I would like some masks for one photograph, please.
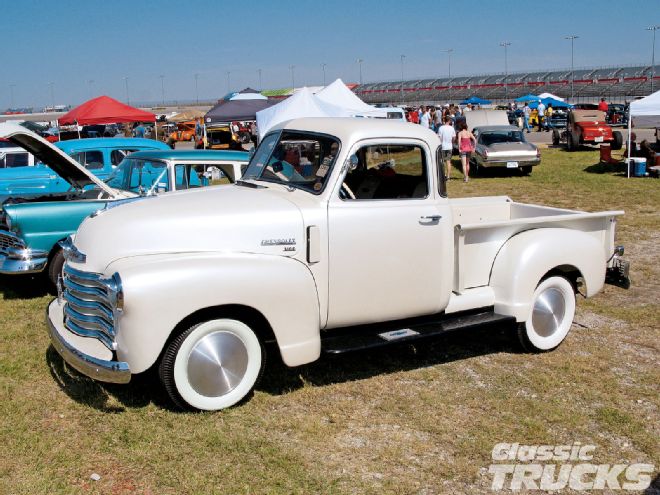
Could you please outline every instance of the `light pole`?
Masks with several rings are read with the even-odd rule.
[[[54,102],[54,81],[53,83],[52,81],[47,84],[50,86],[51,102],[51,104],[54,112],[55,103]]]
[[[364,60],[360,58],[359,57],[356,61],[359,65],[359,81],[360,87],[363,83],[362,72],[362,64]]]
[[[325,69],[327,65],[326,63],[322,63],[321,65],[323,76],[323,86],[327,85],[326,84],[326,73]]]
[[[161,83],[161,88],[162,104],[163,108],[165,105],[165,101],[164,82],[164,75],[160,75]]]
[[[230,76],[231,72],[230,71],[226,71],[227,79],[227,91],[229,94],[230,90]]]
[[[196,105],[199,105],[198,86],[198,82],[199,74],[197,73],[194,74],[195,85],[196,103]]]
[[[401,80],[400,91],[401,101],[403,104],[403,91],[404,71],[404,61],[406,57],[404,54],[400,55],[401,67]]]
[[[129,89],[128,84],[128,76],[124,76],[123,79],[125,83],[126,97],[127,105],[130,105]]]
[[[261,91],[263,90],[262,85],[262,69],[258,69],[257,71],[259,80],[259,90]]]
[[[451,53],[453,52],[453,48],[449,48],[449,49],[440,50],[442,51],[440,52],[447,53],[448,57],[448,75],[449,95],[449,99],[451,102]]]
[[[500,46],[504,47],[505,61],[505,76],[504,80],[505,90],[505,99],[508,103],[508,85],[507,81],[508,77],[508,66],[507,51],[507,47],[511,45],[511,42],[505,41],[504,41],[500,43]]]
[[[295,65],[290,65],[289,68],[291,72],[292,89],[295,89],[295,79],[294,75]]]
[[[574,40],[580,37],[576,35],[569,35],[564,38],[571,41],[571,101],[573,101],[574,97]]]
[[[10,84],[9,86],[10,90],[10,95],[11,107],[13,110],[14,106],[14,87],[17,85],[13,84]]]
[[[654,91],[655,64],[655,34],[658,29],[660,29],[660,25],[654,25],[645,29],[653,32],[652,51],[651,75],[651,93],[655,92]]]

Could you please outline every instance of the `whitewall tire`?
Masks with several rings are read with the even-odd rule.
[[[518,332],[521,343],[526,350],[536,352],[548,351],[558,347],[568,334],[574,318],[576,305],[574,288],[566,278],[559,276],[553,276],[541,281],[534,292],[529,315],[526,321],[519,325]]]
[[[180,407],[204,410],[219,410],[235,405],[251,393],[261,375],[265,361],[265,355],[262,345],[254,331],[243,322],[232,319],[216,319],[197,324],[181,334],[169,344],[163,356],[159,369],[161,380],[172,400]]]

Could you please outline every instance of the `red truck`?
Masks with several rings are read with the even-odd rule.
[[[605,113],[598,110],[571,110],[568,115],[568,120],[566,129],[561,132],[555,128],[553,131],[553,144],[557,145],[561,142],[565,142],[567,151],[575,151],[582,145],[598,145],[602,143],[609,143],[612,150],[618,150],[622,148],[623,140],[621,132],[613,130],[606,122]]]

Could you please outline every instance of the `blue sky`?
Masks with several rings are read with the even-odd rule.
[[[10,106],[13,92],[14,105],[42,107],[51,103],[51,87],[56,104],[77,104],[101,93],[126,101],[126,80],[131,101],[161,101],[163,86],[166,100],[195,99],[195,73],[200,99],[219,98],[227,92],[228,80],[231,90],[259,86],[258,72],[261,68],[263,89],[291,86],[291,64],[296,86],[322,84],[322,63],[326,64],[326,81],[340,77],[346,82],[359,82],[358,58],[362,59],[363,82],[401,78],[401,54],[405,55],[404,78],[447,75],[449,59],[442,49],[452,48],[451,75],[504,72],[504,50],[498,43],[508,40],[508,72],[549,68],[570,67],[570,42],[563,37],[572,33],[581,37],[575,41],[575,67],[651,63],[652,34],[644,28],[660,24],[660,0],[575,0],[533,1],[492,0],[452,1],[441,0],[267,1],[182,0],[139,1],[117,0],[25,0],[2,3],[4,70],[0,71],[0,109]],[[656,62],[660,59],[660,33],[656,33]]]

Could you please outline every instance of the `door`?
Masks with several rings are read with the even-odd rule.
[[[439,312],[445,307],[449,298],[452,268],[453,238],[448,203],[434,192],[435,177],[430,173],[432,169],[429,150],[423,143],[392,139],[389,143],[365,143],[357,145],[352,152],[357,158],[357,165],[346,173],[341,186],[329,202],[328,216],[329,232],[329,294],[328,327],[334,327],[390,320]]]

